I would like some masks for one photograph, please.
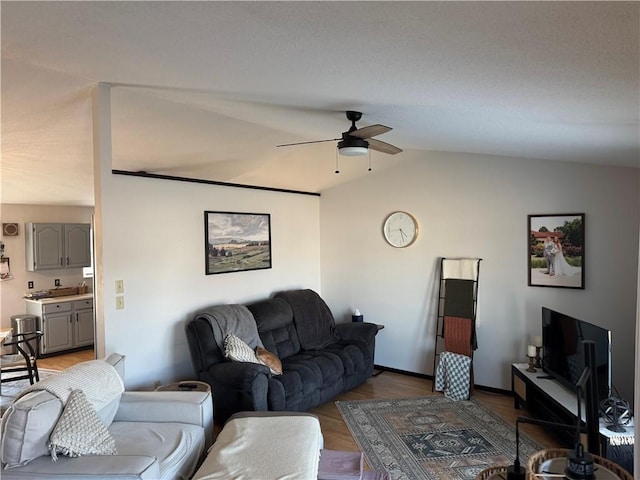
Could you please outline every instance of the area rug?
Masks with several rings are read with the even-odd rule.
[[[14,381],[0,384],[0,414],[4,413],[4,412],[13,401],[18,394],[24,389],[30,385],[29,379]],[[40,379],[59,373],[59,371],[39,368],[38,370]]]
[[[436,395],[426,397],[384,400],[358,401],[337,401],[336,405],[372,470],[388,472],[393,480],[460,480],[475,479],[478,473],[488,467],[512,464],[515,457],[515,425],[507,422],[474,400],[462,401],[453,401],[443,396]],[[530,455],[543,448],[520,431],[520,462],[525,465]]]

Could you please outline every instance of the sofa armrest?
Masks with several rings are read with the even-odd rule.
[[[213,443],[213,406],[211,393],[207,392],[175,391],[139,392],[125,391],[122,395],[114,421],[118,422],[122,421],[129,422],[183,423],[197,425],[205,429],[206,449]]]
[[[352,322],[350,323],[344,323],[336,324],[336,327],[339,338],[344,341],[359,341],[369,345],[373,341],[378,331],[378,328],[376,324],[363,322]]]
[[[94,480],[98,478],[125,480],[156,480],[160,477],[160,473],[158,461],[155,457],[139,455],[115,455],[111,456],[99,455],[88,455],[75,458],[60,455],[54,465],[50,456],[42,456],[21,467],[2,471],[2,480],[49,480],[53,478],[81,480]]]
[[[211,366],[205,371],[199,371],[199,380],[206,382],[210,385],[215,396],[214,405],[216,422],[223,422],[233,413],[246,410],[253,411],[259,411],[268,410],[268,393],[271,374],[269,369],[266,365],[242,362],[222,362]]]
[[[257,377],[263,376],[270,377],[270,370],[266,365],[247,362],[241,362],[230,361],[216,364],[210,367],[206,373],[217,384],[229,388],[236,388],[242,390],[247,390],[251,389]]]

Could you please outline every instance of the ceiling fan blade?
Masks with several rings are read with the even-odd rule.
[[[384,153],[393,155],[404,151],[398,147],[382,141],[374,139],[367,139],[370,149]]]
[[[392,130],[392,128],[380,124],[372,125],[360,128],[349,133],[349,135],[357,137],[363,139],[367,139],[372,137],[377,136]]]
[[[283,147],[300,145],[309,144],[319,143],[342,140],[340,139],[342,138],[337,138],[333,139],[330,139],[314,141],[309,141],[293,143],[276,145],[276,147]]]

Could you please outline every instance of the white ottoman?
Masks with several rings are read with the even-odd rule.
[[[232,416],[227,422],[209,451],[202,465],[193,476],[193,480],[227,480],[232,478],[238,480],[273,479],[277,478],[316,479],[318,475],[318,468],[320,451],[323,447],[323,439],[318,418],[311,414],[288,412],[242,412]]]

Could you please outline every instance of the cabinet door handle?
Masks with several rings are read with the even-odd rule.
[[[68,256],[66,259],[67,263],[68,266],[70,262],[69,257]]]
[[[64,266],[63,256],[62,258],[61,256],[60,261],[60,265],[63,266]]]

